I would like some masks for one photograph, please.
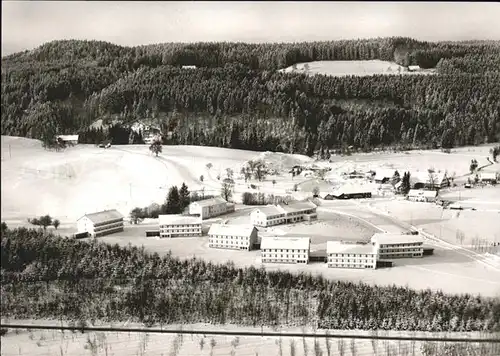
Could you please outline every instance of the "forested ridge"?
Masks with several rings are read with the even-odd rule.
[[[2,58],[2,134],[45,139],[56,134],[80,133],[82,142],[93,143],[109,134],[89,129],[89,125],[100,119],[106,123],[118,119],[123,127],[112,132],[110,138],[117,144],[128,140],[127,124],[139,119],[150,119],[174,136],[166,143],[203,145],[311,154],[317,150],[350,146],[367,150],[388,146],[421,147],[448,147],[494,142],[500,140],[500,42],[486,41],[433,43],[395,37],[375,39],[285,44],[208,43],[151,45],[134,47],[123,47],[104,42],[67,40],[50,42],[34,50],[18,53]],[[368,60],[372,59],[392,61],[404,66],[415,64],[425,68],[436,68],[438,75],[386,75],[337,77],[278,72],[277,70],[297,63],[321,60]],[[181,69],[182,65],[197,65],[195,70]]]
[[[500,301],[496,298],[485,298],[468,295],[446,295],[440,292],[418,291],[400,287],[385,287],[334,281],[301,273],[276,272],[253,268],[236,268],[233,264],[218,265],[200,260],[181,260],[168,255],[149,254],[134,246],[125,248],[93,241],[88,243],[66,238],[55,237],[40,230],[20,228],[12,230],[2,225],[1,246],[1,317],[70,319],[83,321],[92,319],[105,321],[132,320],[147,323],[191,323],[202,322],[220,324],[229,323],[252,326],[299,325],[336,329],[379,329],[437,331],[500,331]]]

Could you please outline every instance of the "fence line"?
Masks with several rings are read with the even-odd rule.
[[[399,336],[368,335],[318,333],[273,332],[231,331],[198,330],[143,328],[129,328],[74,326],[41,325],[27,324],[0,324],[0,328],[25,329],[58,330],[100,332],[115,332],[138,333],[184,334],[191,335],[197,335],[201,334],[206,335],[243,336],[264,337],[291,337],[325,339],[364,339],[413,341],[457,342],[474,343],[500,343],[500,336],[489,338],[472,338],[458,337],[454,338],[440,337]]]

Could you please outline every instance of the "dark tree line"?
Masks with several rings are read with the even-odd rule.
[[[150,118],[157,121],[164,131],[173,130],[172,144],[194,144],[249,149],[304,153],[310,155],[315,152],[352,146],[367,150],[377,147],[400,145],[406,147],[449,147],[498,141],[500,133],[500,47],[497,42],[437,43],[420,42],[407,38],[386,38],[382,39],[281,44],[208,43],[151,45],[136,47],[122,47],[103,42],[89,41],[56,41],[48,43],[35,50],[12,55],[2,59],[1,134],[39,138],[68,133],[81,133],[83,143],[94,143],[104,135],[116,143],[134,142],[127,124],[137,119]],[[403,65],[417,64],[424,68],[435,67],[439,75],[380,75],[365,77],[336,77],[278,73],[277,69],[301,62],[321,60],[377,59],[395,61]],[[102,133],[88,127],[99,118],[104,122],[121,121],[122,125],[107,126]],[[181,65],[197,65],[197,70],[182,70]]]
[[[296,274],[252,268],[237,268],[231,264],[219,265],[195,259],[183,260],[168,255],[148,254],[143,248],[111,246],[94,240],[89,243],[67,238],[58,238],[42,232],[23,228],[12,230],[2,226],[1,247],[1,311],[3,317],[56,318],[79,320],[138,320],[145,323],[235,323],[241,325],[311,325],[328,328],[417,330],[440,331],[500,331],[500,303],[498,299],[478,297],[470,295],[447,295],[440,292],[418,291],[396,286],[385,287],[346,282],[329,281],[320,276],[316,277],[304,273]]]

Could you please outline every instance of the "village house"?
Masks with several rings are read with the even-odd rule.
[[[376,247],[369,244],[364,245],[356,244],[345,244],[338,241],[327,241],[327,263],[329,268],[365,268],[376,269],[377,265],[378,255]]]
[[[124,231],[124,216],[114,209],[88,214],[86,214],[77,220],[77,225],[78,235],[85,233],[92,237],[97,237],[119,232]]]
[[[258,242],[258,236],[257,229],[252,225],[238,225],[216,224],[212,224],[208,233],[209,239],[209,247],[214,248],[245,250],[250,252]]]
[[[235,210],[235,204],[229,203],[221,197],[214,197],[216,198],[207,199],[194,202],[189,205],[189,211],[190,215],[198,215],[203,220],[222,215],[236,211]]]
[[[309,261],[310,238],[306,237],[281,237],[263,236],[261,242],[261,259],[262,263],[300,263],[307,264]]]
[[[419,65],[409,65],[408,68],[408,70],[413,72],[415,71],[419,71],[421,69]]]
[[[419,257],[423,257],[423,238],[418,235],[392,234],[385,233],[375,233],[371,239],[371,243],[378,251],[378,258],[383,259],[404,258]]]
[[[427,191],[429,190],[422,190],[410,189],[407,197],[409,201],[420,202],[434,202],[437,200],[438,192],[435,190]]]
[[[290,202],[287,204],[283,203],[276,205],[271,205],[255,209],[250,215],[252,224],[255,226],[260,226],[265,227],[301,221],[309,221],[317,218],[317,214],[316,212],[317,206],[311,202],[307,201],[305,202]]]
[[[183,64],[182,69],[195,69],[198,67],[195,65],[184,65]]]
[[[393,178],[396,171],[395,169],[377,169],[376,173],[374,177],[375,183],[381,184],[385,184],[390,182],[392,178]]]
[[[187,237],[195,237],[202,236],[202,222],[200,217],[196,217],[177,214],[168,214],[166,215],[159,215],[159,236],[162,238]]]
[[[498,182],[499,178],[499,174],[495,172],[481,172],[479,179],[480,182],[482,183],[491,184],[495,184]]]
[[[445,172],[433,172],[431,173],[427,171],[418,171],[410,173],[410,184],[411,188],[416,189],[440,189],[445,188],[450,186],[450,182],[448,177]]]
[[[61,141],[65,143],[65,144],[74,145],[78,144],[79,136],[80,135],[59,135],[56,137],[58,141]]]

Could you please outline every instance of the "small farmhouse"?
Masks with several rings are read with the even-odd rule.
[[[409,201],[420,202],[434,202],[437,200],[438,192],[435,190],[428,191],[424,190],[421,190],[411,189],[408,194],[408,197],[407,195]]]
[[[371,244],[364,245],[354,244],[345,244],[338,241],[327,241],[327,263],[329,268],[365,268],[376,269],[377,265],[377,249]]]
[[[408,68],[408,70],[413,72],[415,71],[419,71],[421,69],[420,66],[416,65],[409,65]]]
[[[431,189],[441,189],[450,186],[449,178],[445,172],[436,172],[418,171],[410,173],[410,184],[413,189],[424,189],[422,188]]]
[[[197,201],[190,204],[189,209],[189,213],[192,215],[198,215],[203,220],[222,215],[236,211],[235,210],[235,204],[229,203],[221,197],[215,197],[215,198]]]
[[[423,238],[418,235],[392,234],[386,233],[375,233],[371,239],[371,244],[377,248],[379,259],[407,258],[412,257],[423,257]]]
[[[78,144],[79,135],[58,135],[56,138],[61,141],[67,144],[74,145]]]
[[[116,210],[109,210],[88,214],[86,214],[77,220],[77,226],[78,234],[85,233],[92,237],[97,237],[123,231],[124,229],[124,216]]]
[[[258,236],[256,228],[252,225],[238,225],[216,224],[212,224],[208,233],[209,239],[209,247],[213,248],[230,249],[245,250],[250,251],[257,243]]]
[[[389,183],[394,176],[394,175],[396,171],[395,169],[377,169],[374,179],[375,183],[382,184]]]
[[[306,237],[281,237],[263,236],[261,242],[261,255],[262,263],[302,263],[307,264],[309,260],[310,238]]]
[[[292,223],[300,221],[309,221],[317,218],[317,214],[316,212],[317,206],[311,202],[308,201],[304,202],[290,202],[287,204],[283,203],[276,205],[271,205],[255,209],[250,215],[253,226],[260,226],[265,227],[288,223]]]
[[[200,217],[187,216],[178,214],[170,214],[166,215],[159,215],[159,221],[160,237],[163,238],[186,237],[196,237],[202,235],[202,222]]]
[[[495,184],[498,182],[499,178],[499,174],[495,172],[482,172],[479,178],[480,182],[490,184]]]
[[[195,65],[184,65],[183,64],[182,69],[195,69],[198,67]]]

